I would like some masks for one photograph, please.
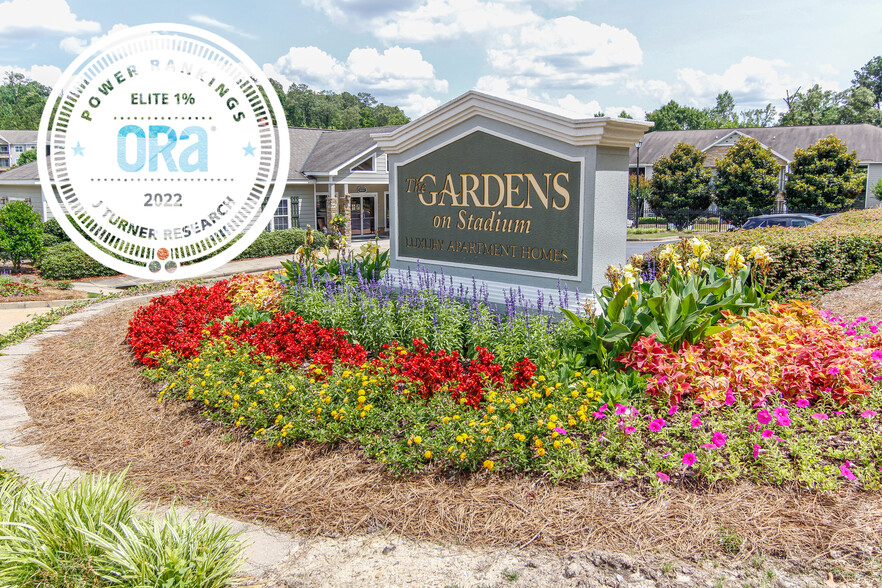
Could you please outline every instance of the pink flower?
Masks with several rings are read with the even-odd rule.
[[[679,409],[678,405],[672,405],[669,409],[668,413],[670,417],[677,413]]]
[[[838,367],[832,366],[827,370],[827,374],[830,375],[839,375],[840,371]]]
[[[691,419],[690,423],[691,427],[696,428],[702,426],[702,422],[700,418],[700,415],[694,415]]]
[[[773,413],[776,418],[780,419],[780,418],[789,416],[789,411],[784,407],[779,406],[774,409]]]
[[[719,432],[714,432],[712,436],[712,442],[714,446],[718,447],[723,447],[726,443],[727,439],[727,435],[723,433]]]
[[[557,427],[552,430],[560,435],[567,435],[568,433],[565,429],[558,427]]]
[[[882,349],[879,349],[874,351],[870,354],[871,359],[878,361],[882,361]]]
[[[598,411],[601,412],[605,412],[608,406],[608,403],[605,403],[599,407]]]
[[[606,417],[605,413],[596,411],[591,413],[593,415],[595,419],[602,419]]]
[[[791,421],[789,417],[790,416],[783,416],[777,418],[777,425],[783,427],[788,427],[791,425]]]
[[[649,424],[649,430],[654,432],[658,432],[667,425],[663,418],[658,418],[654,420]]]
[[[753,444],[753,455],[754,459],[758,458],[760,454],[765,452],[765,450],[761,448],[761,446],[757,444]]]
[[[847,414],[843,411],[833,411],[834,415],[837,416],[841,416],[845,414]]]
[[[773,431],[769,429],[766,429],[762,431],[761,436],[763,438],[769,438],[773,436],[774,435]]]
[[[683,455],[682,461],[683,465],[688,467],[693,465],[697,460],[696,456],[693,452],[689,452]]]
[[[856,334],[856,330],[853,328],[848,328],[845,332],[845,334],[849,336],[853,336]]]
[[[624,430],[625,433],[630,435],[636,431],[636,428],[633,426],[626,426]]]
[[[857,478],[850,469],[851,463],[850,461],[846,460],[845,464],[840,466],[840,471],[843,476],[850,480],[854,480]]]
[[[861,417],[864,418],[872,418],[876,416],[877,412],[873,410],[866,410],[862,412],[861,413]]]
[[[805,398],[801,398],[797,400],[796,405],[798,407],[803,408],[808,407],[810,406],[810,402]]]
[[[618,415],[626,414],[628,409],[624,406],[620,404],[616,404],[615,407],[615,414]]]
[[[732,393],[732,389],[728,388],[725,395],[725,405],[730,406],[734,403],[735,399],[734,395]]]
[[[767,409],[763,409],[758,412],[757,417],[757,421],[761,424],[765,425],[769,424],[772,420],[772,416]]]
[[[702,450],[703,449],[710,450],[715,448],[715,446],[711,443],[705,443],[701,445]]]
[[[657,477],[663,482],[667,482],[670,481],[670,477],[666,474],[662,472],[656,472]]]
[[[830,417],[827,414],[823,413],[813,413],[812,418],[819,420],[826,420]]]

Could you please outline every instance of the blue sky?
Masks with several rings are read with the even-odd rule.
[[[804,0],[679,1],[547,0],[294,0],[253,2],[206,0],[152,0],[148,2],[81,0],[0,0],[0,72],[12,68],[50,85],[89,42],[117,28],[155,22],[175,22],[202,27],[226,37],[250,55],[270,76],[286,83],[306,83],[314,89],[369,91],[382,102],[400,106],[413,118],[472,88],[524,96],[590,116],[601,110],[612,116],[624,109],[637,117],[671,100],[698,107],[711,106],[718,92],[730,90],[739,109],[773,104],[781,110],[785,93],[816,83],[835,91],[849,87],[854,71],[882,51],[882,3],[878,0],[830,1]]]

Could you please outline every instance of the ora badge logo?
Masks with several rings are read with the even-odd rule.
[[[233,44],[205,30],[173,23],[132,27],[98,42],[71,64],[55,86],[42,117],[39,138],[39,169],[43,192],[51,210],[69,236],[91,257],[120,272],[147,279],[185,278],[198,276],[234,258],[269,224],[284,191],[289,165],[288,132],[279,133],[272,124],[273,116],[282,130],[287,128],[280,102],[260,68]]]

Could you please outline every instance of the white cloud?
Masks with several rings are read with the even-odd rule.
[[[29,38],[36,34],[47,33],[59,33],[74,35],[97,33],[101,28],[98,22],[78,19],[76,15],[72,12],[66,0],[12,0],[5,2],[0,2],[0,38],[18,39]]]
[[[352,50],[344,63],[318,48],[311,47],[293,47],[273,64],[265,64],[263,70],[268,76],[278,80],[286,87],[292,83],[303,83],[315,90],[352,91],[368,91],[381,102],[401,107],[409,116],[418,116],[438,106],[441,102],[432,94],[447,94],[448,82],[435,76],[434,67],[424,59],[418,50],[395,46],[380,52],[373,48],[357,48]]]
[[[628,73],[642,63],[642,52],[635,36],[627,30],[604,24],[597,25],[573,16],[567,16],[524,26],[496,37],[490,44],[487,51],[489,64],[508,78],[510,87],[532,89],[581,89],[610,85],[623,80]]]
[[[109,31],[104,35],[94,36],[88,39],[73,36],[63,38],[59,44],[60,48],[68,53],[79,54],[86,50],[92,44],[107,37],[107,36],[128,28],[128,25],[117,23],[111,27]]]
[[[697,69],[685,68],[677,70],[677,86],[676,93],[695,106],[706,106],[713,103],[716,95],[727,90],[731,93],[739,107],[745,107],[773,102],[777,102],[784,97],[787,90],[793,91],[797,87],[805,84],[806,75],[795,77],[786,73],[787,63],[779,59],[765,59],[747,56],[737,63],[731,65],[721,74],[707,73]]]
[[[230,24],[220,21],[209,16],[200,14],[193,14],[188,17],[191,22],[219,29],[229,33],[233,33],[246,38],[254,39],[257,37],[252,34],[244,32]]]
[[[529,7],[518,2],[471,0],[425,0],[417,9],[394,12],[379,18],[375,19],[373,34],[378,38],[387,42],[442,42],[464,37],[489,38],[501,31],[513,29],[542,20]]]
[[[60,77],[62,73],[61,69],[52,65],[34,65],[27,69],[16,66],[6,66],[0,65],[0,77],[5,76],[6,72],[11,71],[15,73],[23,74],[29,78],[47,86],[52,87]]]

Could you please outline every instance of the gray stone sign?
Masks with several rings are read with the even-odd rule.
[[[606,266],[625,261],[628,166],[628,151],[652,123],[610,118],[580,119],[548,107],[471,91],[430,113],[391,132],[372,136],[389,156],[391,224],[391,271],[401,273],[420,268],[441,271],[453,282],[471,284],[473,278],[486,283],[492,300],[502,302],[511,288],[518,288],[528,300],[554,293],[562,286],[587,294],[602,285]]]

